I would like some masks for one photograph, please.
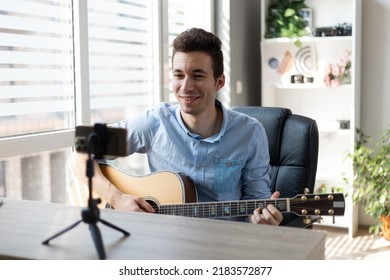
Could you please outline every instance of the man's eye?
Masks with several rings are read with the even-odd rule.
[[[195,75],[195,77],[194,75],[195,79],[203,79],[206,77],[203,75]]]

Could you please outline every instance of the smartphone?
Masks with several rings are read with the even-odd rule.
[[[84,153],[88,153],[88,149],[90,144],[88,140],[91,133],[95,133],[99,140],[91,149],[94,153],[96,157],[96,154],[99,158],[103,156],[115,156],[122,157],[128,156],[127,139],[127,130],[123,128],[118,128],[110,127],[104,124],[96,124],[93,126],[77,126],[75,133],[75,148],[77,152]]]

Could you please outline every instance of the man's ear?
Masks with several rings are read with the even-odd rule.
[[[225,83],[225,75],[223,74],[217,79],[216,84],[216,91],[220,90],[224,85]]]

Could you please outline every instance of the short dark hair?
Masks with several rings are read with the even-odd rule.
[[[211,56],[212,60],[212,66],[214,73],[214,77],[216,80],[222,75],[224,71],[223,58],[223,54],[221,48],[222,44],[220,39],[212,33],[199,28],[192,28],[183,32],[176,37],[173,42],[173,47],[172,62],[173,64],[173,59],[176,52],[186,52],[199,51],[204,52]]]

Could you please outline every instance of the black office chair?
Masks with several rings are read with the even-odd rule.
[[[291,110],[286,108],[245,106],[246,107],[235,107],[233,110],[244,113],[259,120],[264,127],[268,138],[271,170],[271,192],[279,191],[282,198],[290,198],[299,194],[303,194],[306,187],[311,194],[314,189],[317,167],[319,144],[319,135],[316,121],[304,116],[293,114]],[[291,213],[283,213],[284,218],[281,225],[305,228],[311,228],[311,223],[309,226],[302,221],[304,217]]]

